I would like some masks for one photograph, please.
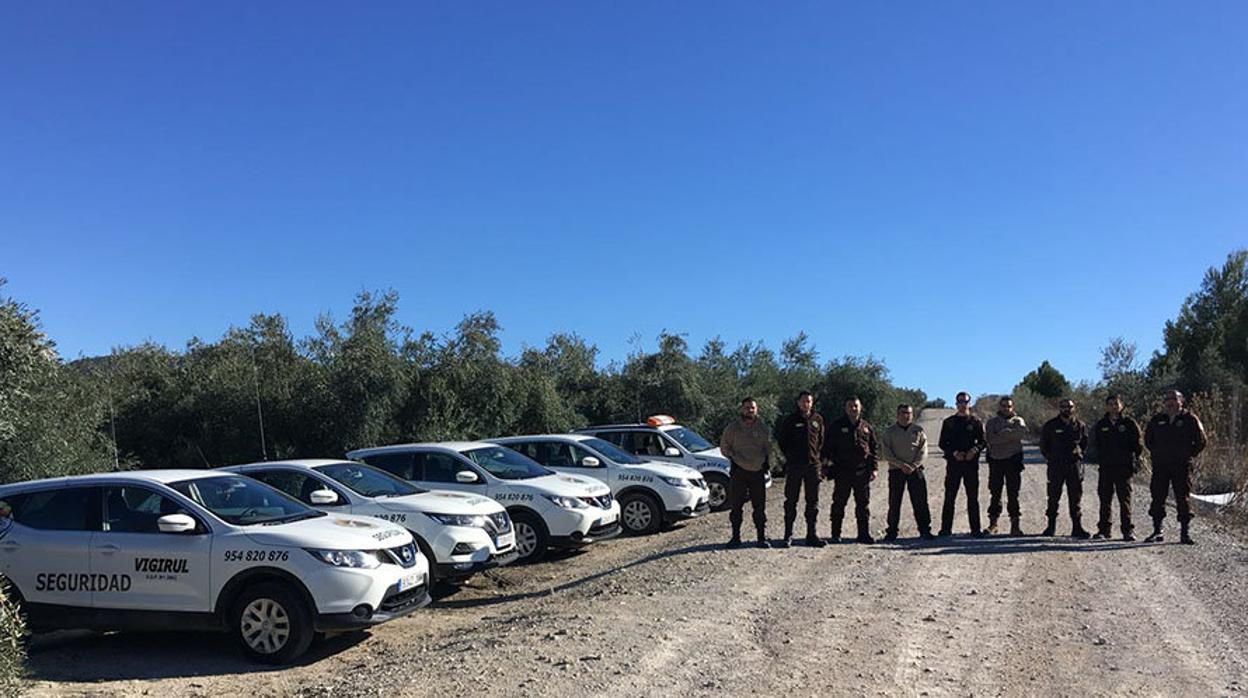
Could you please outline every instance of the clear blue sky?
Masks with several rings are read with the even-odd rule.
[[[635,332],[652,348],[661,329],[684,332],[696,350],[711,336],[778,343],[804,329],[827,357],[870,353],[887,361],[897,382],[943,396],[1005,390],[1046,357],[1073,379],[1095,377],[1099,346],[1121,334],[1149,351],[1205,270],[1248,239],[1248,2],[916,3],[197,3],[5,3],[0,10],[0,275],[11,280],[5,292],[41,309],[45,329],[68,358],[150,339],[179,349],[192,335],[213,339],[256,312],[281,312],[304,335],[322,311],[343,318],[359,290],[396,289],[404,324],[444,333],[471,310],[495,310],[511,355],[557,331],[576,331],[599,346],[605,359],[624,357]]]

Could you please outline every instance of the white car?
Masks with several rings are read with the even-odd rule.
[[[623,529],[634,534],[648,534],[656,532],[665,524],[696,517],[709,512],[708,489],[705,481],[698,471],[676,464],[643,460],[627,453],[607,441],[584,434],[552,434],[491,439],[519,452],[554,471],[596,478],[607,484],[620,505]]]
[[[706,480],[710,492],[709,503],[713,512],[726,509],[730,464],[720,449],[692,430],[676,423],[672,416],[656,415],[648,418],[645,424],[623,424],[601,425],[578,429],[576,433],[592,435],[617,445],[623,450],[644,459],[664,461],[687,466],[699,471]],[[766,487],[772,487],[771,474],[766,473]]]
[[[429,603],[428,565],[405,528],[372,518],[324,514],[256,480],[230,473],[189,470],[151,470],[61,478],[0,485],[0,578],[7,580],[34,629],[87,628],[106,630],[226,630],[233,633],[251,658],[266,663],[288,663],[304,653],[316,633],[364,628],[399,617]]]
[[[510,563],[517,558],[511,519],[501,505],[488,497],[451,491],[421,489],[389,473],[359,462],[338,460],[290,460],[258,463],[222,468],[260,480],[320,510],[381,518],[398,524],[409,530],[431,567],[434,580],[458,583],[481,571]]]
[[[446,442],[400,445],[357,450],[346,454],[349,458],[365,462],[426,488],[448,489],[490,497],[504,506],[512,519],[516,534],[516,543],[520,559],[527,562],[540,559],[550,547],[579,547],[619,535],[620,508],[606,485],[597,480],[555,473],[513,450],[488,442]]]

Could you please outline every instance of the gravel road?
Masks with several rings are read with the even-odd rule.
[[[1044,468],[1029,464],[1023,482],[1023,538],[969,539],[960,506],[953,539],[918,542],[907,503],[897,544],[840,544],[821,549],[725,550],[726,514],[711,515],[655,536],[621,539],[534,565],[498,570],[402,621],[318,644],[303,665],[276,670],[246,663],[228,638],[180,634],[68,634],[38,639],[32,655],[35,695],[537,695],[548,696],[688,694],[832,695],[1238,695],[1248,686],[1248,586],[1242,582],[1248,559],[1243,538],[1199,518],[1194,529],[1201,545],[1124,543],[1037,537],[1044,524]],[[887,488],[882,477],[872,488],[872,527],[883,529]],[[1095,525],[1095,468],[1090,468],[1084,500],[1085,526]],[[943,463],[928,459],[932,507],[938,513]],[[769,490],[769,528],[780,533],[782,491]],[[1137,528],[1146,529],[1146,487],[1136,487]],[[934,442],[944,412],[928,410],[923,422]],[[825,535],[830,485],[824,483],[820,531]],[[984,465],[981,506],[988,505]],[[853,533],[852,503],[845,530]],[[1058,532],[1070,531],[1063,517]]]

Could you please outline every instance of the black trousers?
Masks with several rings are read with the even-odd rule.
[[[846,505],[852,492],[855,503],[855,513],[859,535],[869,534],[869,517],[870,486],[872,471],[868,470],[863,472],[858,472],[835,475],[831,511],[831,536],[840,537]]]
[[[1021,485],[1021,475],[1024,468],[1023,454],[1019,453],[1015,456],[1003,459],[988,459],[989,465],[989,485],[990,503],[988,509],[988,516],[991,521],[996,521],[1002,512],[1002,489],[1006,491],[1008,502],[1008,512],[1011,519],[1018,519],[1021,515],[1019,496]]]
[[[1080,464],[1049,464],[1047,468],[1047,493],[1048,497],[1046,514],[1049,519],[1054,519],[1058,516],[1060,501],[1063,489],[1067,491],[1069,512],[1073,524],[1081,524],[1081,502],[1083,491],[1083,476],[1084,466]]]
[[[928,489],[924,471],[921,467],[908,475],[897,469],[889,469],[888,489],[887,534],[897,535],[899,526],[902,501],[907,489],[909,496],[918,529],[922,533],[931,533],[931,516],[928,501]]]
[[[813,531],[817,521],[819,489],[821,479],[819,465],[803,467],[793,467],[786,470],[785,481],[784,521],[786,533],[790,533],[796,520],[798,500],[804,485],[805,491],[805,518],[808,528]]]
[[[731,465],[728,491],[729,517],[734,536],[739,534],[743,519],[744,506],[747,499],[751,503],[753,520],[757,531],[761,537],[765,528],[766,518],[766,467],[756,472],[746,470],[734,464]]]
[[[1165,500],[1171,488],[1173,487],[1179,523],[1189,523],[1192,517],[1189,499],[1192,487],[1190,462],[1176,463],[1166,463],[1154,462],[1150,490],[1152,500],[1149,513],[1158,527],[1165,518]]]
[[[1121,530],[1124,535],[1134,532],[1131,506],[1133,468],[1129,465],[1125,467],[1101,464],[1098,469],[1097,491],[1100,505],[1099,510],[1098,532],[1107,536],[1111,533],[1111,520],[1113,499],[1116,493],[1119,504]]]
[[[966,494],[968,521],[972,533],[979,533],[981,529],[979,504],[978,500],[979,474],[978,461],[956,461],[946,459],[947,466],[944,484],[944,500],[942,510],[941,531],[952,531],[952,526],[959,487],[964,486]]]

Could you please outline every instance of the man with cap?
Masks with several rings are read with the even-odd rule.
[[[1152,464],[1152,476],[1150,486],[1152,500],[1149,512],[1154,521],[1154,531],[1145,541],[1158,542],[1164,540],[1163,526],[1165,515],[1165,501],[1170,489],[1174,490],[1178,518],[1181,528],[1181,543],[1192,545],[1196,542],[1190,537],[1190,523],[1192,516],[1190,502],[1192,461],[1206,448],[1207,439],[1204,427],[1197,416],[1185,408],[1183,394],[1177,390],[1168,390],[1163,397],[1164,410],[1150,420],[1145,432],[1145,445],[1149,448]]]
[[[1098,468],[1098,484],[1097,489],[1100,506],[1096,539],[1108,539],[1111,534],[1111,516],[1113,499],[1116,492],[1119,503],[1122,536],[1124,541],[1134,541],[1131,505],[1133,476],[1139,471],[1139,457],[1143,450],[1140,427],[1132,418],[1124,414],[1122,400],[1116,395],[1109,395],[1105,401],[1105,413],[1093,428],[1093,436],[1096,447]]]
[[[1040,449],[1047,462],[1047,510],[1048,524],[1042,535],[1055,536],[1057,518],[1062,490],[1066,489],[1072,526],[1071,537],[1085,539],[1091,536],[1081,525],[1081,508],[1083,469],[1082,459],[1089,441],[1087,425],[1074,415],[1075,407],[1073,400],[1064,397],[1059,403],[1059,414],[1044,424],[1041,435]]]

